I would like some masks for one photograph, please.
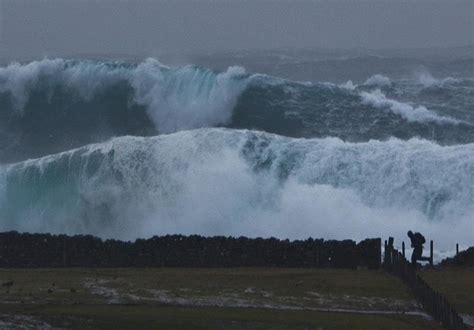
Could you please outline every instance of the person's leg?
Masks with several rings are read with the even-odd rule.
[[[416,265],[417,257],[416,252],[416,248],[415,248],[412,253],[411,260],[412,265],[416,266],[414,265]]]
[[[413,252],[412,259],[412,263],[415,264],[416,264],[416,261],[421,259],[422,255],[422,247],[416,246],[418,247],[415,247]]]

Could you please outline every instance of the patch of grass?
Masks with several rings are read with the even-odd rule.
[[[104,279],[112,281],[120,279],[116,284],[122,287],[136,286],[142,288],[162,289],[177,292],[183,288],[188,288],[204,295],[218,293],[228,288],[238,291],[244,291],[249,288],[256,288],[267,291],[276,292],[280,295],[302,296],[309,291],[322,294],[363,296],[370,297],[389,297],[395,299],[413,299],[412,294],[398,279],[381,271],[334,269],[299,269],[265,268],[211,268],[207,269],[165,268],[155,268],[91,269],[77,268],[59,269],[0,269],[0,283],[13,279],[15,283],[10,290],[10,295],[23,296],[28,293],[49,297],[45,293],[49,287],[55,292],[56,296],[61,296],[61,292],[70,298],[69,291],[72,287],[76,289],[76,297],[80,302],[82,298],[91,299],[90,295],[82,288],[85,280]]]
[[[458,267],[453,267],[451,268],[433,269],[420,272],[419,274],[425,279],[430,286],[445,296],[458,313],[474,314],[474,268]]]
[[[171,329],[240,329],[244,328],[259,329],[306,329],[310,328],[337,329],[439,329],[435,323],[418,318],[396,315],[362,315],[342,313],[327,313],[307,311],[295,311],[249,308],[184,307],[168,306],[127,305],[76,305],[72,306],[48,305],[46,306],[26,306],[13,310],[17,314],[23,314],[32,315],[47,321],[54,326],[83,329],[92,328],[114,328],[127,329],[148,328]]]
[[[135,268],[111,269],[59,268],[55,269],[0,269],[0,283],[14,281],[11,287],[1,287],[0,319],[12,315],[32,316],[60,327],[87,328],[93,327],[146,328],[303,328],[405,328],[433,328],[434,323],[413,316],[395,315],[364,315],[348,313],[320,312],[307,310],[313,308],[338,308],[372,310],[413,310],[414,298],[408,288],[398,279],[381,271],[332,269],[239,268]]]

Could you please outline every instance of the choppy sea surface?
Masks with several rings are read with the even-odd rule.
[[[362,53],[344,55],[318,52],[274,51],[201,55],[189,60],[190,64],[167,64],[156,59],[128,60],[77,58],[49,58],[21,63],[13,62],[0,67],[0,230],[84,234],[126,239],[171,233],[296,238],[318,237],[331,239],[395,236],[399,242],[409,229],[420,231],[429,239],[434,239],[439,254],[451,252],[457,242],[466,247],[473,244],[474,220],[474,55],[426,56]]]

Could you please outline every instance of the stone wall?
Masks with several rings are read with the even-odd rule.
[[[105,240],[89,235],[78,235],[74,236],[43,234],[32,234],[13,232],[0,233],[0,267],[248,267],[252,266],[269,267],[319,267],[356,268],[360,266],[374,269],[380,267],[381,259],[381,239],[367,239],[357,244],[351,240],[336,241],[332,240],[312,239],[291,241],[272,238],[267,239],[242,237],[236,238],[219,236],[213,237],[170,235],[128,242],[115,240]]]

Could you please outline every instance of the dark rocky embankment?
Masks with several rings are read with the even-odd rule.
[[[347,268],[367,267],[372,269],[379,268],[381,261],[381,239],[367,239],[358,243],[351,240],[337,241],[333,240],[313,239],[291,241],[287,240],[238,237],[240,238],[218,236],[214,237],[171,235],[141,239],[131,242],[115,240],[105,240],[89,235],[79,235],[73,236],[61,235],[20,233],[12,231],[0,233],[0,267],[166,267],[240,267],[253,266],[266,267],[270,266],[287,267],[324,267]]]

